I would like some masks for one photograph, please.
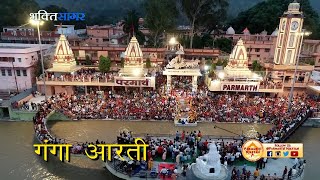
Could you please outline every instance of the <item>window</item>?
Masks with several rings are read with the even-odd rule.
[[[260,50],[261,49],[257,48],[256,47],[255,52],[260,52]]]
[[[0,61],[5,62],[12,62],[13,61],[14,63],[14,57],[0,57]]]
[[[260,55],[257,55],[257,57],[260,57]]]
[[[21,76],[20,71],[21,70],[16,70],[17,76]]]
[[[23,74],[23,76],[27,76],[27,71],[26,70],[22,70]]]
[[[18,62],[21,62],[21,58],[18,58]]]
[[[271,49],[267,48],[266,47],[265,52],[270,52],[270,50]]]
[[[6,73],[4,69],[2,69],[1,72],[2,76],[6,76]]]
[[[289,47],[293,47],[294,43],[295,35],[290,35],[289,46]]]
[[[12,72],[11,69],[6,70],[8,71],[8,76],[12,76]]]
[[[97,44],[99,41],[99,39],[96,39]]]

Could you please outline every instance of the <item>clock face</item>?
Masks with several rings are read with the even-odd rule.
[[[299,23],[297,21],[293,21],[291,27],[292,30],[297,30],[299,26]]]

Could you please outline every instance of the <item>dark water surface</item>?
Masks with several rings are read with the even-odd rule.
[[[103,163],[101,160],[93,161],[85,157],[72,157],[70,163],[61,163],[57,158],[49,157],[49,162],[44,162],[41,157],[37,156],[32,145],[36,142],[34,138],[33,129],[33,124],[30,122],[0,122],[0,140],[1,144],[0,151],[0,180],[14,180],[31,179],[38,180],[42,179],[55,180],[61,179],[82,180],[110,180],[117,179],[103,168]],[[60,137],[67,137],[73,140],[77,140],[94,141],[98,138],[107,142],[111,142],[115,140],[116,134],[123,129],[127,129],[141,133],[145,132],[156,133],[161,132],[174,133],[177,129],[181,129],[167,123],[143,123],[100,121],[82,121],[73,123],[69,122],[59,122],[51,124],[52,131]],[[290,142],[300,142],[304,143],[304,155],[307,160],[307,165],[305,177],[306,180],[313,180],[319,172],[319,168],[320,158],[319,154],[320,144],[320,128],[312,128],[302,127],[291,137]],[[205,132],[215,134],[216,129],[206,124],[200,124],[200,126],[193,128],[189,128],[190,130],[199,128]],[[263,126],[262,131],[266,128]]]

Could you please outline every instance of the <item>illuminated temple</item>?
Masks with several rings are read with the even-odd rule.
[[[120,70],[119,75],[122,76],[142,76],[145,74],[144,67],[143,53],[142,52],[138,41],[135,36],[133,36],[130,41],[130,42],[127,47],[124,54],[124,67]]]
[[[256,76],[248,67],[248,58],[246,48],[243,43],[242,39],[239,39],[237,43],[233,49],[232,53],[230,55],[228,64],[224,69],[223,73],[225,74],[219,76],[224,76],[223,78],[227,79],[232,78],[251,78],[255,76]]]

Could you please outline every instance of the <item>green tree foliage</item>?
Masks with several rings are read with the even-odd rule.
[[[134,10],[132,10],[127,13],[126,17],[124,17],[123,26],[123,31],[127,34],[128,38],[128,42],[134,34],[139,42],[139,44],[143,44],[145,40],[145,38],[143,34],[139,29],[139,17],[138,13]]]
[[[33,72],[36,77],[39,77],[42,73],[42,65],[40,57],[36,63],[35,62],[33,66],[34,70]],[[52,59],[46,56],[43,57],[44,69],[48,69],[50,66],[51,62],[49,61]]]
[[[93,64],[92,61],[91,57],[88,55],[86,55],[85,60],[85,64],[88,65],[92,65]]]
[[[121,57],[121,66],[123,69],[125,61],[123,57]]]
[[[79,65],[79,61],[77,57],[75,57],[76,65]]]
[[[163,33],[164,32],[169,32],[174,28],[176,23],[176,19],[178,15],[178,9],[177,11],[175,0],[147,0],[145,3],[145,7],[146,13],[145,20],[146,28],[147,26],[150,30],[152,34],[153,38],[153,47],[159,47],[160,43],[159,42],[160,37]]]
[[[247,26],[252,34],[261,33],[264,29],[270,33],[274,31],[278,27],[279,23],[279,19],[288,8],[288,5],[294,1],[291,0],[268,0],[259,3],[246,11],[242,12],[234,19],[231,22],[232,27],[239,33],[243,31]],[[314,33],[309,38],[320,38],[320,26],[319,15],[315,12],[310,4],[309,0],[300,1],[301,9],[303,12],[305,17],[304,24],[303,28]]]
[[[206,28],[210,31],[212,30],[225,19],[228,5],[228,1],[226,0],[180,0],[181,8],[184,13],[188,19],[190,23],[191,27],[190,32],[190,48],[194,47],[193,46],[193,39],[196,29],[197,31],[200,27],[204,27]]]
[[[256,60],[254,60],[252,64],[252,67],[253,71],[263,71],[264,70],[263,66],[261,66],[259,62]]]
[[[150,58],[147,58],[146,61],[146,68],[151,68],[151,62]]]
[[[217,64],[216,62],[216,66],[221,66],[226,67],[228,63],[228,60],[226,59],[218,59]]]
[[[100,72],[105,73],[109,71],[110,70],[111,62],[110,58],[109,57],[105,57],[101,55],[99,58],[99,68]]]
[[[231,53],[232,47],[232,40],[227,38],[219,38],[215,40],[214,43],[214,47],[220,49],[220,50],[225,52],[227,53]]]
[[[4,26],[19,26],[28,23],[30,16],[29,14],[33,12],[37,12],[39,8],[38,4],[33,0],[1,0],[0,3],[0,26],[1,30]]]

